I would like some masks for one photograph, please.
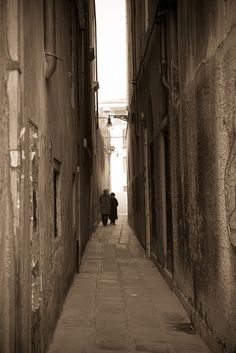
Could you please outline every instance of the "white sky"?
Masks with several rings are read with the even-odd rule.
[[[127,61],[126,38],[126,23],[125,4],[125,0],[96,0],[97,31],[98,69],[98,78],[100,87],[98,92],[99,102],[101,102],[118,100],[127,98],[127,66],[126,59]]]

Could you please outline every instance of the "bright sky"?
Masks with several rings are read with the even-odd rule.
[[[98,78],[100,87],[98,92],[99,102],[114,100],[125,99],[127,96],[127,73],[126,52],[127,54],[126,45],[126,23],[125,4],[125,0],[96,0],[97,31],[98,51]]]

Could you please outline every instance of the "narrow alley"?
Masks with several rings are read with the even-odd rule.
[[[236,353],[236,0],[0,0],[0,353]],[[109,218],[118,225],[103,227]],[[103,208],[101,199],[107,201]],[[116,215],[118,201],[118,222]]]
[[[83,257],[79,275],[77,274],[64,304],[61,316],[57,324],[53,340],[48,353],[129,353],[133,352],[148,353],[210,353],[208,349],[195,332],[185,311],[177,298],[170,289],[152,262],[147,258],[141,245],[128,225],[126,216],[121,216],[116,226],[110,225],[104,227],[100,224],[88,243]]]

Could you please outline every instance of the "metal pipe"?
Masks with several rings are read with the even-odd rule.
[[[57,65],[57,57],[55,52],[56,48],[56,41],[55,20],[55,0],[45,0],[44,3],[44,29],[45,27],[44,38],[45,52],[46,66],[45,75],[46,79],[50,79],[50,78],[54,73],[56,69]]]
[[[170,88],[167,79],[167,67],[166,48],[166,38],[165,21],[165,17],[163,17],[161,24],[161,78],[163,85],[167,88],[168,92]]]
[[[144,182],[145,202],[145,206],[146,226],[146,242],[145,246],[146,250],[146,256],[150,258],[150,246],[151,242],[150,227],[150,208],[149,189],[149,184],[148,165],[148,142],[147,131],[147,127],[145,127],[144,131],[144,135],[143,139],[144,143]]]

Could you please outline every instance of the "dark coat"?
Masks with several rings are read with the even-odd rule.
[[[100,210],[101,214],[105,214],[109,215],[111,210],[111,198],[109,194],[102,194],[100,197],[99,202],[100,200]]]
[[[108,217],[112,220],[118,219],[117,210],[118,202],[116,198],[115,197],[111,197],[111,206],[110,217]]]

